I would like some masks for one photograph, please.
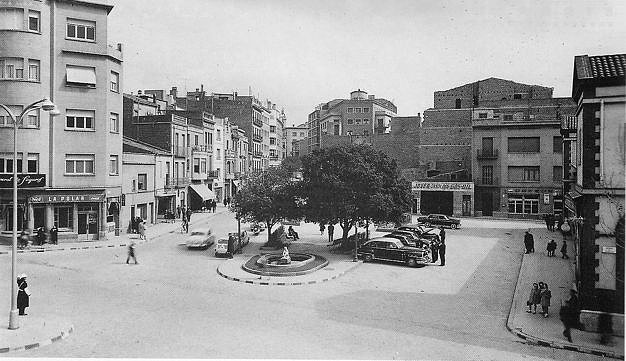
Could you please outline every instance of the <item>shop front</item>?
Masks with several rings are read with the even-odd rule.
[[[110,210],[107,206],[107,201],[104,191],[97,192],[79,191],[55,191],[29,196],[27,208],[29,223],[35,227],[42,226],[48,231],[55,224],[59,230],[58,237],[59,242],[87,241],[105,238],[107,227],[107,216]]]
[[[46,174],[18,174],[17,181],[18,188],[17,199],[17,229],[20,233],[23,230],[29,232],[36,228],[44,225],[44,210],[41,206],[35,209],[29,215],[28,198],[32,195],[41,193],[46,184]],[[0,243],[9,245],[12,241],[13,227],[13,174],[0,174]]]
[[[474,185],[472,182],[435,182],[413,181],[412,186],[413,201],[412,202],[412,213],[425,215],[434,213],[455,216],[471,216],[473,211]]]

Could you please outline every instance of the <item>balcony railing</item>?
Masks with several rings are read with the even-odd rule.
[[[188,177],[178,178],[170,177],[166,177],[165,180],[165,188],[179,188],[184,187],[190,184],[191,182],[190,178]]]
[[[262,135],[254,134],[252,136],[253,141],[261,142],[263,141],[263,137]]]
[[[263,152],[261,151],[254,151],[253,154],[254,157],[261,157],[263,156]]]
[[[217,170],[209,170],[211,171],[207,171],[207,178],[212,179],[219,178],[219,171]]]
[[[234,174],[235,173],[226,173],[225,175],[225,179],[229,180],[230,179],[235,179]]]
[[[212,147],[205,145],[196,145],[191,147],[192,150],[198,152],[212,152]]]
[[[225,149],[225,157],[228,158],[234,158],[236,154],[235,155],[235,151],[231,149],[227,149],[226,151]]]
[[[261,119],[253,118],[253,124],[259,127],[262,127],[263,125],[263,123]]]
[[[474,181],[475,185],[480,186],[498,186],[500,185],[498,177],[483,177],[479,178],[476,178]]]
[[[278,155],[270,155],[269,158],[271,161],[275,161],[279,160],[279,159]]]
[[[477,150],[477,158],[480,159],[497,159],[498,157],[498,150],[496,149],[492,149],[494,150]]]

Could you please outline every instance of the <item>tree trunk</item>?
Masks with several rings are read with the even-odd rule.
[[[349,225],[349,222],[339,222],[339,223],[342,228],[342,238],[344,241],[347,240],[347,239],[349,235],[349,230],[351,229],[351,225]]]
[[[268,234],[267,239],[267,244],[270,245],[271,243],[271,229],[273,226],[273,224],[271,224],[268,222],[266,222],[267,230]]]
[[[356,262],[358,258],[357,256],[358,244],[358,227],[355,223],[354,241],[354,250],[353,261]]]

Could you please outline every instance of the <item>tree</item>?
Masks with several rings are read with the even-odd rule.
[[[296,182],[293,178],[291,172],[282,167],[272,167],[267,169],[253,174],[243,180],[242,185],[239,191],[233,198],[230,208],[234,212],[244,221],[251,222],[263,223],[267,226],[268,238],[268,243],[270,242],[272,227],[277,223],[287,219],[296,219],[300,218],[299,196],[296,193]]]
[[[396,163],[381,152],[374,150],[370,145],[352,145],[326,148],[315,151],[302,159],[303,169],[303,179],[300,185],[301,193],[306,200],[304,215],[306,220],[322,224],[339,223],[343,230],[343,240],[347,239],[349,230],[361,221],[388,222],[398,222],[403,212],[410,210],[410,188],[408,182],[400,178]]]

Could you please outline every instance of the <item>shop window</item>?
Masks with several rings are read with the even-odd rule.
[[[508,204],[508,212],[518,214],[538,214],[538,206],[539,204],[538,195],[509,195]]]
[[[73,230],[73,206],[63,205],[58,206],[54,206],[54,224],[60,229],[69,230]]]

